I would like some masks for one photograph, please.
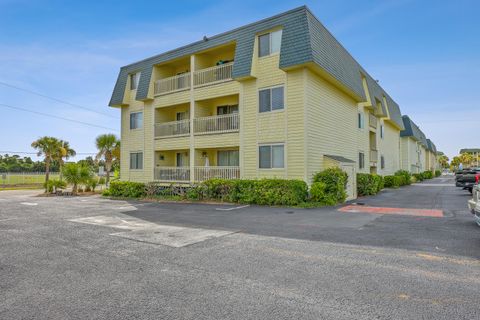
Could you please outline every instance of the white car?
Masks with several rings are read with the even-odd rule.
[[[468,201],[468,206],[472,214],[474,214],[476,222],[480,227],[480,185],[478,184],[476,185],[475,185],[472,191],[472,195],[473,195],[472,199]]]

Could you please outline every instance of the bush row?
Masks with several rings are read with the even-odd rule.
[[[393,175],[384,176],[384,177],[375,174],[357,173],[357,192],[359,196],[372,195],[376,194],[385,187],[390,188],[398,188],[405,185],[410,185],[412,182],[412,180],[417,181],[422,181],[426,179],[431,179],[435,176],[441,175],[441,172],[438,170],[434,172],[430,171],[426,171],[422,173],[415,174],[411,174],[405,170],[399,170]]]
[[[347,174],[338,168],[331,168],[315,174],[313,178],[313,183],[309,193],[307,184],[301,180],[270,179],[252,180],[236,179],[232,180],[218,179],[211,179],[189,187],[176,185],[167,186],[156,183],[143,183],[123,181],[112,181],[109,189],[102,193],[106,196],[133,198],[147,197],[152,198],[156,197],[193,200],[211,200],[250,204],[295,206],[303,204],[309,201],[321,205],[333,205],[344,202],[346,198],[346,192]]]

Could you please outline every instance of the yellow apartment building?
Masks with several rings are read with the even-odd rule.
[[[356,197],[356,172],[373,172],[384,175],[393,173],[402,167],[400,134],[404,126],[399,106],[353,58],[305,6],[214,36],[206,36],[199,41],[121,68],[109,106],[121,108],[121,180],[191,183],[213,178],[272,178],[301,179],[310,183],[314,173],[331,166],[341,167],[349,173],[348,198]]]

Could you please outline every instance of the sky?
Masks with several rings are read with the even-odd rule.
[[[480,0],[392,0],[280,1],[276,0],[208,1],[130,1],[0,0],[0,151],[35,152],[30,146],[32,141],[44,135],[54,136],[68,141],[79,154],[74,161],[95,153],[95,137],[103,133],[120,133],[119,109],[107,107],[120,67],[163,52],[243,25],[306,4],[311,10],[366,70],[370,73],[401,107],[402,114],[408,114],[441,151],[452,157],[462,148],[480,147],[478,132],[480,121],[480,22]],[[35,92],[57,99],[56,101],[29,93]],[[10,86],[29,91],[21,91]]]

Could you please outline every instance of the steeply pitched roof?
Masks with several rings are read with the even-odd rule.
[[[366,100],[362,79],[362,73],[366,79],[373,106],[376,106],[376,97],[381,105],[382,110],[386,115],[386,107],[383,101],[383,95],[386,98],[390,116],[392,121],[402,128],[403,124],[399,107],[368,73],[361,66],[309,10],[305,5],[274,16],[224,33],[209,37],[207,41],[203,40],[148,58],[121,68],[110,102],[111,106],[122,105],[128,75],[139,70],[141,74],[136,96],[137,100],[147,99],[153,66],[177,58],[188,56],[197,52],[232,42],[236,43],[233,71],[233,77],[237,79],[250,76],[255,37],[258,33],[279,26],[283,27],[279,67],[286,68],[313,62],[362,100]]]
[[[400,132],[400,136],[403,137],[411,137],[422,144],[425,148],[428,148],[428,145],[427,140],[425,135],[415,123],[406,115],[402,116],[402,117],[405,129]]]
[[[437,152],[437,150],[435,144],[429,139],[427,139],[427,149],[436,154]]]

